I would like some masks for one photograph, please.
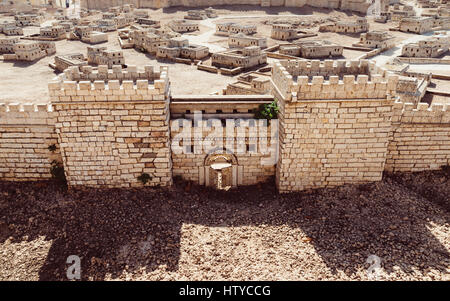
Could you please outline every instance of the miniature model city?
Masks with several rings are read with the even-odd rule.
[[[233,1],[124,1],[120,7],[112,0],[90,1],[70,1],[68,8],[65,1],[0,1],[0,82],[2,93],[0,104],[0,179],[15,181],[50,179],[55,167],[62,167],[69,187],[110,187],[171,186],[175,176],[202,185],[222,188],[256,184],[274,179],[280,193],[382,180],[383,171],[408,172],[438,169],[450,163],[450,72],[447,67],[450,63],[450,2],[443,0],[399,1],[379,0],[370,3],[364,0],[320,1],[280,0],[240,1],[255,7],[254,11],[240,11]],[[274,104],[278,107],[277,118],[255,119],[260,109]],[[212,143],[208,139],[214,131],[216,140]],[[229,144],[230,136],[240,138]],[[376,3],[375,13],[367,15]]]

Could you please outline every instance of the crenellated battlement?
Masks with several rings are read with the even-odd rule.
[[[67,68],[61,76],[65,80],[77,81],[86,80],[92,81],[99,80],[117,80],[121,81],[126,80],[130,80],[135,81],[141,79],[145,79],[151,81],[161,79],[161,75],[165,72],[167,77],[168,70],[168,66],[161,66],[159,70],[155,70],[153,65],[147,65],[142,69],[138,69],[137,66],[130,65],[125,69],[120,65],[115,65],[109,70],[107,65],[100,65],[96,68],[89,66],[74,66]]]
[[[114,66],[113,69],[108,69],[107,66],[100,66],[96,71],[90,66],[82,66],[81,68],[74,66],[65,70],[65,72],[48,84],[50,98],[52,102],[87,102],[110,101],[143,101],[147,100],[158,101],[163,101],[169,97],[169,88],[168,67],[161,67],[160,71],[155,72],[153,66],[145,66],[143,71],[138,71],[135,66],[129,66],[126,70],[122,70],[121,66]]]
[[[0,103],[0,113],[9,112],[52,112],[52,107],[50,103]]]
[[[275,64],[273,68],[272,80],[278,91],[285,99],[290,101],[307,100],[353,99],[369,99],[392,98],[396,93],[397,86],[399,79],[398,75],[388,73],[365,60],[348,62],[344,61],[326,61],[322,64],[318,61],[281,61]]]
[[[450,123],[450,109],[448,104],[434,103],[430,104],[426,103],[418,103],[417,105],[413,103],[403,102],[397,100],[394,102],[393,109],[393,114],[392,123],[412,123],[435,124],[446,124]]]
[[[420,102],[429,82],[429,77],[417,78],[400,77],[366,60],[356,61],[295,61],[277,62],[272,69],[273,96],[267,95],[242,96],[238,95],[182,95],[171,97],[167,66],[155,71],[151,65],[139,70],[135,65],[124,69],[120,66],[71,67],[48,84],[50,102],[36,103],[0,103],[0,179],[13,180],[37,180],[51,177],[51,171],[58,162],[62,163],[69,186],[110,187],[170,186],[173,174],[206,186],[214,182],[214,171],[209,164],[211,151],[221,145],[234,153],[225,158],[233,158],[224,175],[234,186],[255,184],[266,181],[275,175],[280,193],[322,187],[331,187],[348,183],[363,183],[381,180],[384,171],[416,171],[434,169],[450,164],[450,112],[448,104]],[[260,105],[272,103],[275,98],[280,108],[276,120],[265,126],[266,120],[250,120]],[[202,121],[194,117],[197,111],[202,111]],[[140,181],[145,175],[150,180],[146,183]]]
[[[53,109],[50,103],[0,103],[0,125],[25,125],[29,126],[40,125],[45,125],[54,126],[55,121],[53,113]]]
[[[59,136],[59,141],[64,153],[63,160],[67,180],[70,186],[117,187],[143,186],[138,177],[145,173],[151,176],[150,185],[171,185],[171,163],[169,143],[169,106],[170,86],[167,67],[162,67],[156,72],[152,66],[145,66],[143,70],[139,70],[133,65],[124,70],[119,65],[109,69],[105,66],[100,66],[96,69],[89,66],[74,66],[67,69],[47,86],[56,115],[55,129]],[[87,166],[80,169],[80,164]]]
[[[325,76],[344,74],[369,74],[369,72],[378,73],[383,71],[372,62],[367,60],[356,60],[352,61],[342,60],[324,60],[323,62],[319,60],[285,60],[279,62],[293,76],[305,75],[308,76]]]

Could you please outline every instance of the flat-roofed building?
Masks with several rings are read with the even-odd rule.
[[[434,19],[431,17],[407,17],[409,18],[405,18],[401,19],[399,26],[399,30],[403,32],[409,32],[421,34],[432,30],[434,23]]]
[[[394,47],[394,37],[389,34],[388,32],[380,31],[371,31],[367,33],[362,33],[360,36],[360,42],[356,43],[352,45],[358,47],[375,48],[388,49]]]
[[[343,46],[327,41],[321,40],[317,40],[313,41],[303,41],[288,45],[281,45],[279,52],[282,54],[306,58],[316,58],[335,57],[342,56],[343,52]]]
[[[89,64],[98,65],[107,65],[109,69],[114,65],[125,65],[125,59],[122,51],[118,50],[109,50],[105,47],[101,46],[91,46],[87,48],[87,56]]]
[[[344,21],[336,22],[331,24],[327,24],[320,26],[319,31],[321,32],[325,32],[348,33],[358,33],[367,32],[369,29],[369,25],[366,18],[362,17],[358,17],[355,21]]]
[[[242,33],[238,33],[240,34],[231,35],[228,39],[228,46],[231,48],[242,48],[252,46],[257,46],[263,49],[263,48],[267,48],[267,39],[262,37],[249,36]]]
[[[215,34],[218,35],[224,36],[228,36],[237,34],[242,33],[246,35],[252,35],[257,33],[257,26],[252,24],[240,24],[232,22],[226,22],[224,23],[220,23],[216,24],[216,30]]]
[[[447,39],[435,37],[433,37],[420,41],[416,43],[410,43],[403,46],[402,51],[402,56],[407,57],[430,58],[434,58],[440,56],[449,51],[449,41],[447,37]]]
[[[188,39],[181,37],[176,37],[171,39],[170,39],[168,44],[166,45],[159,46],[157,50],[157,57],[161,58],[165,58],[172,59],[181,58],[195,60],[201,60],[209,55],[209,48],[205,46],[191,44],[190,46]]]
[[[222,68],[223,67],[231,69],[239,67],[244,68],[249,68],[267,63],[267,55],[261,51],[260,47],[253,46],[240,49],[221,52],[212,54],[212,65],[216,67]]]
[[[174,20],[170,22],[169,22],[168,26],[174,31],[180,33],[199,31],[199,27],[198,23],[193,22],[186,20]]]

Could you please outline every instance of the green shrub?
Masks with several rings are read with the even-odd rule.
[[[65,186],[67,183],[67,181],[65,175],[64,168],[62,164],[63,163],[58,162],[54,160],[53,162],[52,160],[50,171],[53,179],[54,179],[64,184]]]
[[[268,104],[263,104],[259,106],[255,113],[255,118],[258,119],[265,119],[269,120],[273,119],[277,119],[279,108],[277,103],[275,99],[272,103]]]
[[[138,180],[144,184],[145,185],[153,178],[147,173],[142,173],[138,178]]]

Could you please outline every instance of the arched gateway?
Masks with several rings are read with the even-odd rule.
[[[202,177],[205,181],[205,183],[199,183],[207,186],[211,186],[220,189],[227,190],[238,185],[238,162],[236,157],[234,154],[226,152],[225,150],[216,150],[206,156],[204,162],[204,166],[200,167],[200,173],[204,173],[204,177]]]

